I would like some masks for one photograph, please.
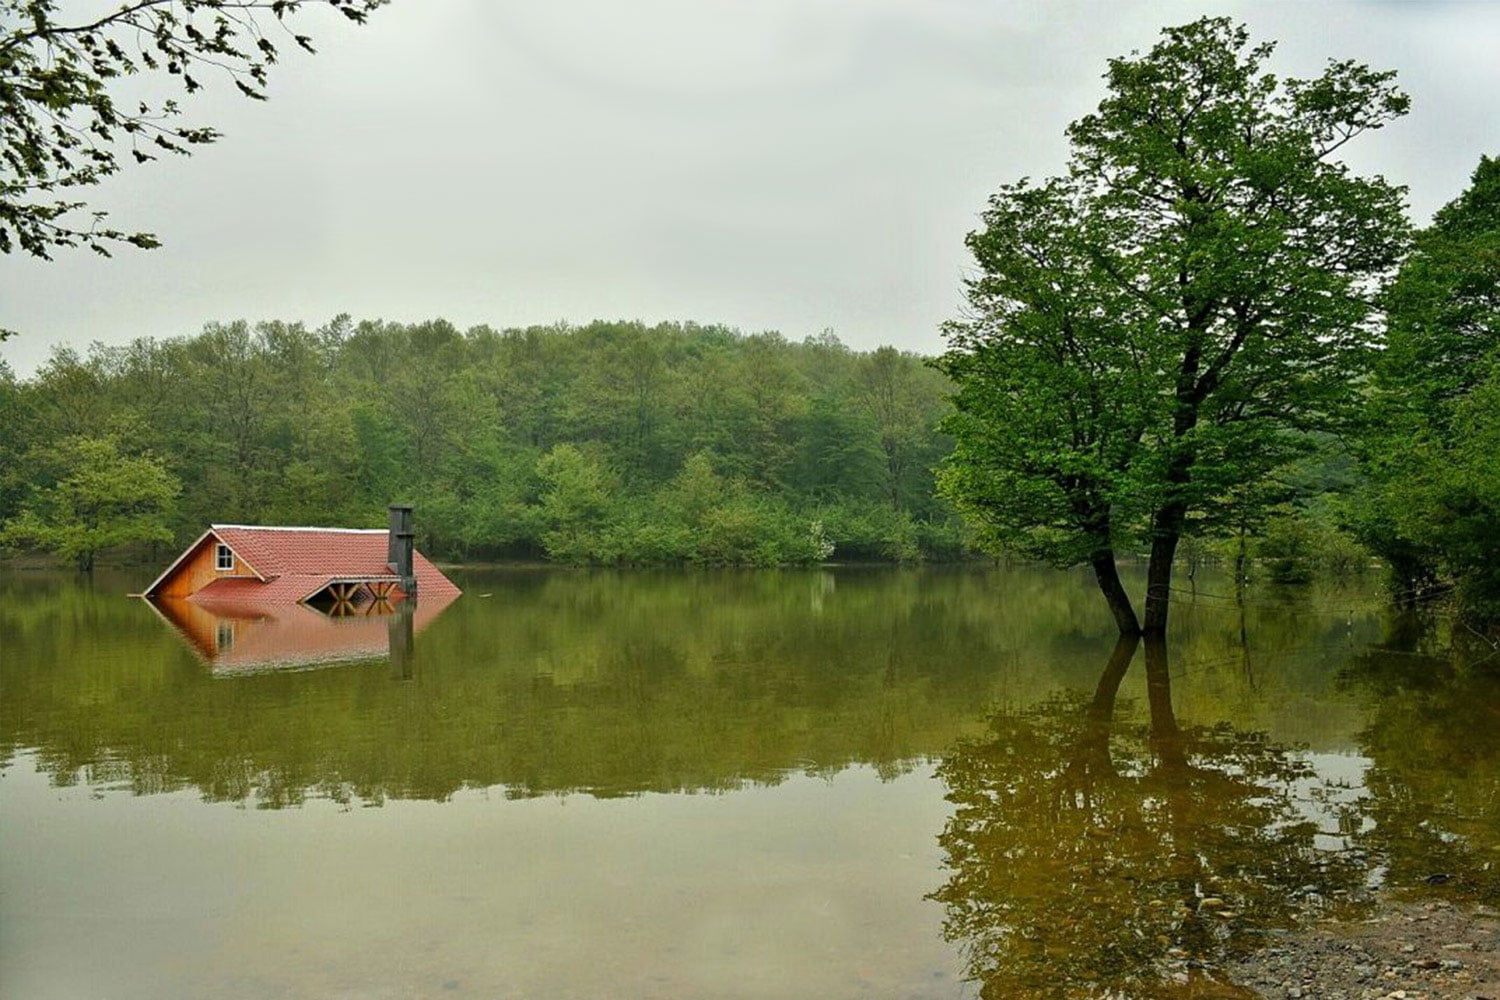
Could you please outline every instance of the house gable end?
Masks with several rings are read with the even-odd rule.
[[[187,597],[214,580],[230,577],[252,577],[263,582],[268,579],[232,545],[210,528],[184,550],[151,585],[142,592],[145,597]],[[219,545],[229,549],[233,556],[233,567],[223,571],[217,567],[217,552]]]

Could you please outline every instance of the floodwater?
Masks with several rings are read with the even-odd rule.
[[[1255,589],[1238,605],[1220,579],[1183,587],[1170,647],[1118,646],[1087,576],[1034,569],[988,568],[655,573],[519,571],[455,574],[467,594],[449,607],[332,619],[313,612],[221,619],[126,598],[139,576],[8,574],[0,590],[0,996],[35,998],[309,997],[782,998],[1153,995],[1232,976],[1236,958],[1301,921],[1357,910],[1381,882],[1453,898],[1500,901],[1500,682],[1494,662],[1445,654],[1441,634],[1387,616],[1375,581],[1285,593]]]

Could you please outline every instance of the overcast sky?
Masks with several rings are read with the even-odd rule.
[[[50,263],[0,257],[0,326],[22,330],[0,352],[20,374],[30,374],[55,344],[192,334],[208,320],[283,318],[319,325],[335,315],[507,326],[600,318],[690,319],[802,337],[830,327],[848,344],[936,350],[939,323],[955,311],[966,261],[962,241],[991,190],[1010,179],[1058,173],[1066,156],[1063,127],[1099,102],[1106,58],[1150,45],[1160,27],[1223,11],[1245,19],[1256,37],[1280,40],[1275,69],[1312,76],[1330,56],[1396,69],[1415,102],[1408,118],[1349,149],[1351,164],[1407,185],[1419,221],[1462,190],[1481,153],[1500,154],[1500,2],[1065,3],[938,0],[631,1],[396,0],[363,28],[316,23],[317,57],[289,56],[272,79],[270,102],[252,103],[222,89],[189,102],[194,115],[226,136],[195,157],[128,170],[96,193],[118,227],[156,231],[165,247],[147,252],[125,248],[109,261],[80,250]]]

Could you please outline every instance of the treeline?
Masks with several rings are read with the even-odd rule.
[[[1358,438],[1361,479],[1346,503],[1348,520],[1360,538],[1392,568],[1397,597],[1411,603],[1453,586],[1466,613],[1484,622],[1500,625],[1500,159],[1483,157],[1469,188],[1437,213],[1430,227],[1417,234],[1412,250],[1383,296],[1387,320],[1384,349],[1375,366],[1364,426]]]
[[[32,378],[21,380],[0,362],[0,539],[15,547],[51,550],[90,566],[94,552],[131,543],[181,544],[212,523],[383,525],[385,504],[405,497],[418,505],[419,542],[435,557],[449,559],[547,558],[574,563],[782,564],[837,559],[917,560],[951,558],[965,551],[959,521],[934,491],[933,470],[950,448],[936,428],[945,408],[946,380],[919,357],[890,348],[859,353],[827,334],[794,344],[773,333],[746,335],[715,325],[618,323],[461,331],[443,320],[408,325],[340,317],[318,329],[283,322],[210,324],[197,336],[57,350]]]
[[[1410,607],[1454,591],[1458,607],[1470,622],[1492,627],[1500,622],[1500,159],[1482,157],[1468,189],[1438,212],[1429,227],[1417,232],[1398,270],[1379,292],[1383,341],[1355,371],[1347,388],[1355,410],[1340,435],[1313,435],[1304,457],[1281,470],[1262,488],[1262,509],[1242,521],[1255,537],[1195,539],[1187,555],[1207,550],[1230,561],[1241,551],[1255,561],[1263,578],[1280,583],[1305,583],[1316,574],[1342,575],[1369,564],[1374,556],[1387,567],[1397,602]]]

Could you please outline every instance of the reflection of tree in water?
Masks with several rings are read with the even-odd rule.
[[[1385,640],[1352,662],[1344,678],[1371,693],[1373,715],[1357,739],[1371,763],[1364,779],[1366,796],[1346,823],[1362,830],[1358,840],[1383,860],[1389,885],[1500,904],[1500,656],[1486,643],[1448,645],[1439,631],[1408,618],[1396,621]]]
[[[932,897],[946,905],[945,934],[967,946],[969,970],[985,997],[1149,994],[1212,984],[1217,964],[1249,946],[1264,929],[1292,924],[1314,889],[1325,898],[1344,897],[1363,885],[1364,867],[1354,855],[1319,851],[1314,842],[1318,829],[1305,807],[1312,766],[1292,749],[1228,726],[1179,727],[1173,717],[1165,648],[1151,643],[1145,654],[1150,722],[1142,726],[1114,721],[1116,694],[1135,653],[1135,641],[1122,640],[1109,659],[1091,702],[1057,700],[1036,711],[995,717],[986,738],[960,743],[939,768],[957,810],[940,838],[952,876]]]

